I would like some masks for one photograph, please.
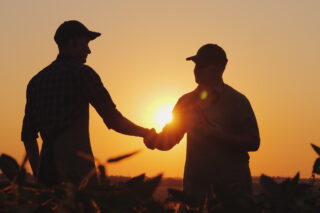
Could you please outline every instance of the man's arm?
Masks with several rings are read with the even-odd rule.
[[[224,141],[226,141],[230,147],[233,147],[237,149],[248,151],[257,151],[260,145],[260,138],[259,136],[255,136],[247,133],[242,133],[244,134],[226,134],[222,137],[224,137]]]
[[[33,173],[34,177],[37,177],[38,173],[39,165],[39,151],[38,144],[36,140],[36,139],[33,141],[24,141],[24,145],[27,153],[27,156],[29,160]]]
[[[21,140],[23,141],[26,151],[33,173],[34,177],[37,177],[38,173],[39,161],[39,151],[38,144],[36,138],[38,137],[37,132],[38,132],[36,126],[35,128],[34,119],[35,114],[34,116],[35,111],[33,107],[33,94],[31,81],[30,81],[27,87],[27,91],[26,100],[27,98],[25,109],[25,116],[24,116],[22,129],[21,136]]]
[[[133,136],[144,137],[149,136],[147,135],[151,134],[151,131],[155,131],[145,128],[144,128],[135,124],[123,116],[122,116],[120,112],[115,109],[108,113],[110,114],[107,119],[109,120],[105,122],[109,123],[108,124],[109,128],[113,129],[118,132],[124,134]]]
[[[257,151],[260,145],[260,140],[259,131],[256,119],[250,103],[244,95],[238,105],[238,109],[234,115],[235,119],[234,122],[235,132],[228,132],[224,130],[219,126],[211,123],[207,125],[207,130],[212,137],[218,138],[223,144],[229,148],[241,150],[246,151]]]
[[[182,105],[183,102],[180,98],[179,100],[175,106],[172,113],[173,114],[173,118],[171,122],[167,124],[166,125],[163,129],[161,133],[157,134],[152,134],[148,137],[144,139],[144,142],[147,147],[152,150],[156,148],[157,149],[162,151],[166,151],[171,149],[172,148],[177,144],[178,144],[183,137],[186,132],[186,120],[184,114],[187,114],[182,112],[183,104]]]
[[[179,126],[176,126],[175,123],[168,123],[163,129],[161,133],[154,137],[154,147],[159,150],[163,151],[167,151],[174,147],[177,143],[178,144],[183,137],[186,131]]]
[[[208,131],[210,132],[209,134],[218,139],[226,146],[230,148],[235,149],[247,151],[257,151],[260,145],[260,139],[259,135],[254,134],[250,131],[242,133],[230,133],[223,130],[219,127],[215,126],[210,126]]]
[[[96,72],[92,69],[86,65],[86,70],[80,71],[80,76],[82,84],[83,93],[90,103],[96,110],[101,117],[103,118],[104,122],[109,129],[113,129],[118,132],[124,134],[134,136],[145,137],[153,131],[142,127],[135,124],[126,118],[117,110],[115,105],[110,95],[104,86],[100,78]]]

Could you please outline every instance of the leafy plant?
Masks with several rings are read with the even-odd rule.
[[[288,178],[281,182],[277,182],[271,177],[264,175],[260,177],[261,192],[255,195],[249,194],[242,191],[240,186],[235,185],[230,187],[228,191],[219,190],[219,188],[211,188],[211,192],[203,203],[196,198],[189,195],[182,191],[174,189],[168,189],[169,196],[166,202],[162,203],[158,202],[153,199],[153,195],[161,180],[162,176],[161,174],[153,178],[148,179],[142,174],[128,180],[112,184],[107,172],[107,165],[110,163],[115,163],[133,156],[140,151],[137,151],[109,159],[104,162],[82,153],[77,153],[82,157],[89,160],[95,160],[97,164],[97,172],[95,169],[89,172],[83,179],[79,185],[75,185],[71,183],[62,183],[51,188],[35,183],[25,169],[26,157],[20,166],[15,159],[5,154],[0,155],[0,167],[6,179],[0,180],[0,212],[51,212],[65,213],[74,212],[81,213],[93,212],[97,213],[110,212],[178,212],[178,207],[185,212],[201,212],[224,213],[242,212],[251,213],[320,213],[320,192],[316,185],[315,176],[320,174],[320,157],[317,158],[313,166],[313,179],[310,181],[301,182],[299,172],[292,178]],[[94,187],[87,186],[89,180],[97,173],[98,181],[98,185]],[[311,143],[312,148],[320,155],[320,148]]]
[[[40,185],[28,180],[26,171],[24,167],[26,160],[19,166],[15,159],[3,153],[0,158],[0,167],[6,179],[0,182],[0,212],[97,212],[172,212],[153,199],[153,194],[160,182],[162,174],[150,179],[145,179],[145,175],[143,174],[133,178],[123,183],[111,184],[106,172],[106,164],[118,162],[134,155],[139,152],[134,152],[128,154],[109,159],[104,164],[95,158],[95,160],[99,162],[97,167],[98,169],[97,174],[99,182],[98,186],[92,187],[86,187],[89,180],[97,171],[90,171],[82,181],[80,185],[76,186],[71,183],[63,183],[50,188]],[[90,157],[80,152],[79,155],[85,158]]]
[[[315,174],[320,175],[320,157],[318,157],[315,162],[313,167],[313,171],[311,171]],[[317,146],[313,144],[311,144],[312,147],[319,156],[320,156],[320,148]]]

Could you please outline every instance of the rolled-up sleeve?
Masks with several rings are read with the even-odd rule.
[[[21,140],[25,142],[26,141],[32,141],[37,138],[38,138],[38,132],[37,128],[35,124],[34,118],[33,99],[33,93],[31,81],[30,81],[27,87],[26,97],[25,116],[24,116],[22,129],[21,136]]]
[[[85,68],[81,70],[80,75],[81,88],[83,89],[83,93],[85,97],[89,102],[96,110],[101,117],[108,128],[112,128],[116,120],[123,116],[121,114],[117,109],[109,93],[103,84],[99,76],[93,69],[86,65]]]

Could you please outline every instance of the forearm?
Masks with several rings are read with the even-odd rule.
[[[133,136],[144,137],[149,133],[149,129],[145,128],[142,127],[135,124],[126,118],[122,116],[120,117],[114,121],[111,128],[120,133]]]
[[[155,146],[158,150],[165,151],[169,150],[175,146],[177,144],[178,144],[183,137],[185,133],[183,130],[178,128],[173,125],[172,125],[169,124],[164,127],[162,132],[159,134],[155,141]]]
[[[34,175],[36,177],[38,173],[39,163],[39,151],[38,144],[36,140],[36,139],[32,141],[24,141],[24,145],[26,150],[29,161]]]
[[[219,136],[222,138],[220,138],[225,145],[236,149],[247,151],[257,151],[259,147],[260,143],[260,139],[258,136],[254,136],[249,134],[235,134],[227,133],[223,133]]]

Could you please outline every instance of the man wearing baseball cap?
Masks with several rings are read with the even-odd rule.
[[[155,133],[154,129],[150,130],[139,126],[126,119],[117,109],[108,92],[104,86],[98,74],[90,67],[85,64],[87,56],[91,53],[88,43],[101,35],[100,33],[88,30],[83,24],[75,20],[71,20],[63,23],[59,26],[55,34],[54,39],[58,46],[59,50],[59,54],[55,60],[32,78],[27,87],[27,100],[26,104],[22,130],[22,137],[33,172],[39,182],[51,186],[63,182],[71,182],[78,185],[89,172],[95,170],[95,166],[89,138],[89,103],[93,106],[102,118],[107,127],[123,134],[142,137]],[[40,157],[37,141],[39,132],[43,142]],[[96,184],[96,175],[88,181],[90,186]]]
[[[249,166],[249,151],[255,151],[259,148],[260,142],[259,132],[254,113],[248,100],[245,96],[228,85],[223,80],[222,76],[228,61],[225,51],[219,46],[215,44],[206,44],[199,49],[196,55],[186,58],[195,63],[194,73],[196,82],[198,86],[195,90],[182,96],[178,101],[173,110],[173,120],[163,128],[162,132],[157,135],[151,135],[143,140],[149,149],[169,150],[181,140],[185,133],[187,133],[187,152],[184,175],[183,186],[185,192],[189,195],[195,197],[203,204],[206,196],[210,194],[211,186],[218,192],[227,192],[235,185],[245,193],[251,193],[251,176]]]

